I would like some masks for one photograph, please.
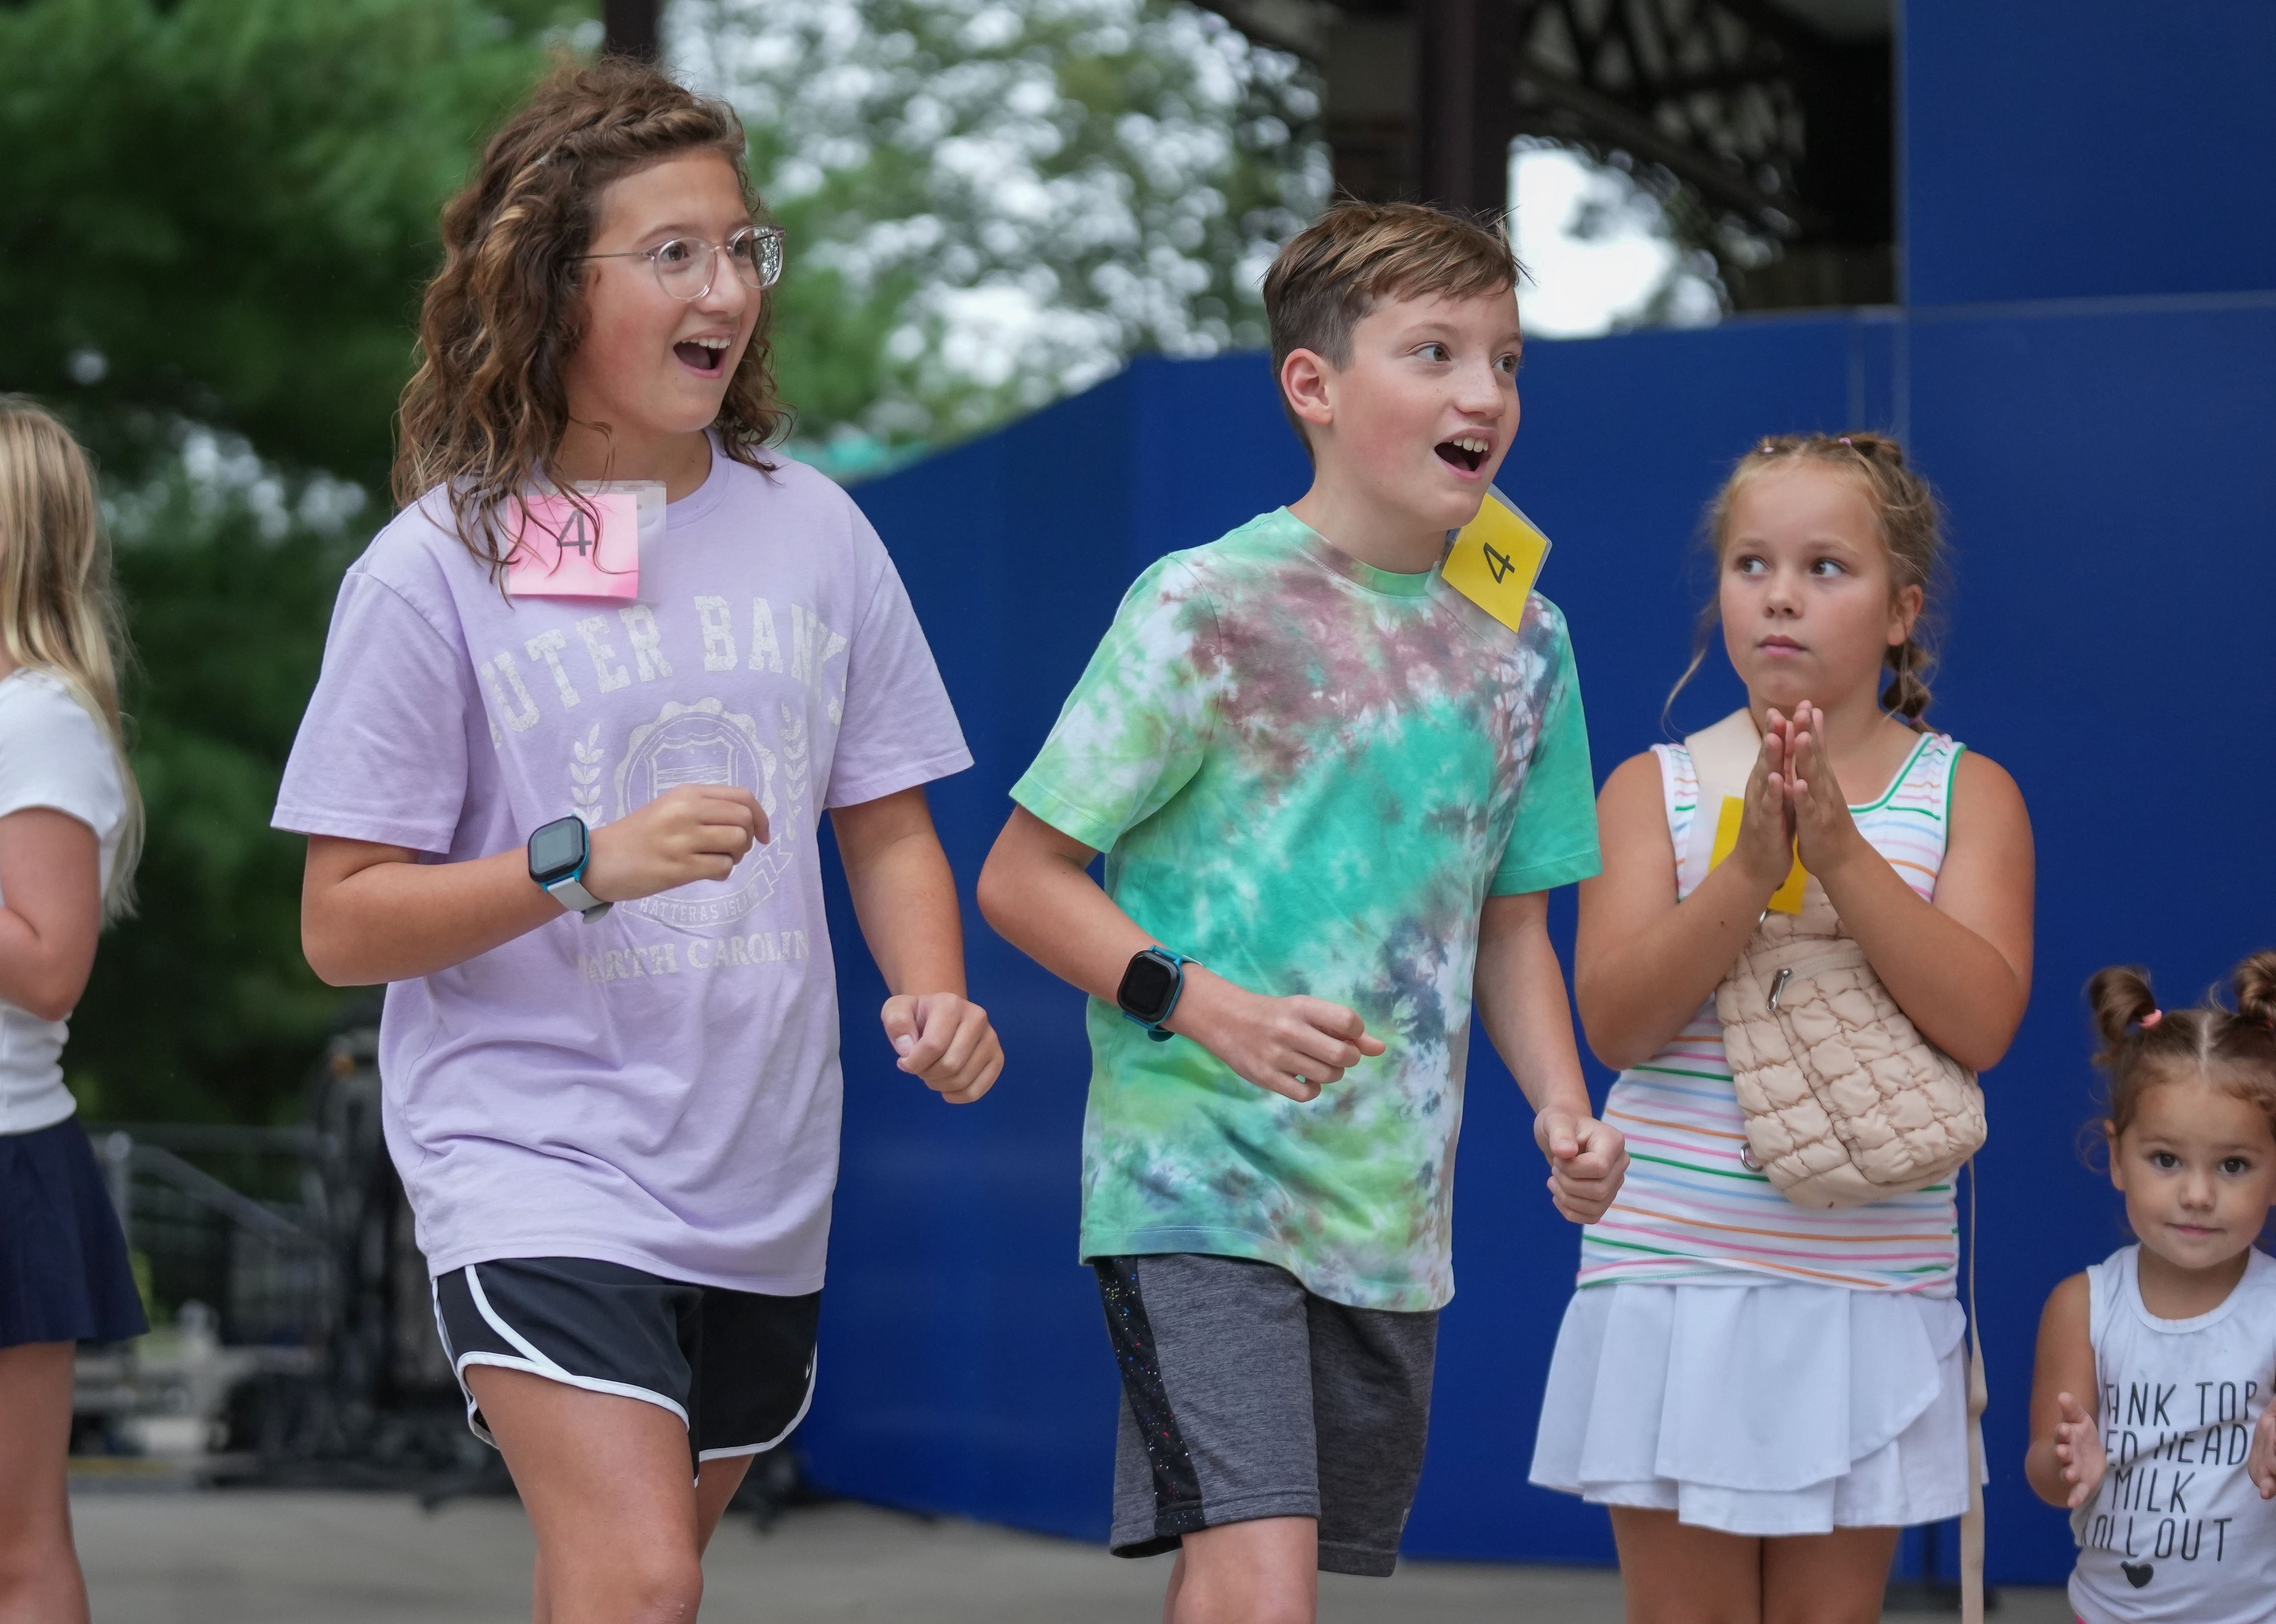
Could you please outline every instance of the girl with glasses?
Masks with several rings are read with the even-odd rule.
[[[788,423],[769,374],[768,290],[782,266],[781,235],[756,223],[735,117],[647,66],[614,59],[555,75],[499,130],[441,223],[446,260],[423,305],[420,367],[403,399],[396,517],[348,574],[274,820],[309,836],[302,923],[310,963],[333,984],[389,983],[381,1048],[386,1134],[414,1207],[441,1327],[478,1433],[501,1447],[536,1530],[535,1616],[550,1623],[694,1615],[702,1548],[754,1455],[783,1442],[808,1403],[841,1109],[838,1014],[816,845],[829,810],[861,929],[890,990],[881,1023],[900,1068],[955,1104],[978,1099],[1002,1066],[986,1013],[966,1000],[957,903],[922,786],[971,761],[893,564],[856,506],[824,478],[768,449]]]

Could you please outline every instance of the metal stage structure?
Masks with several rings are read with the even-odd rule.
[[[1296,54],[1318,68],[1325,85],[1325,128],[1339,189],[1363,198],[1415,198],[1476,212],[1506,208],[1508,150],[1521,136],[1551,140],[1628,169],[1672,201],[1701,245],[1715,252],[1734,298],[1742,308],[1886,303],[1895,297],[1892,0],[1202,0],[1256,41]]]
[[[1627,169],[1669,200],[1679,230],[1716,255],[1724,283],[1739,308],[1882,304],[1896,298],[1893,40],[1894,0],[1200,0],[1257,43],[1297,55],[1320,73],[1337,189],[1364,199],[1420,199],[1476,213],[1505,209],[1511,143],[1525,136],[1551,140]],[[606,49],[647,58],[657,54],[662,0],[604,0]]]

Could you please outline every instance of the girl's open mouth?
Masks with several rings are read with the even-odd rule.
[[[1438,444],[1434,449],[1439,458],[1451,465],[1468,472],[1476,472],[1482,465],[1489,449],[1489,442],[1479,437],[1461,436]]]
[[[706,375],[716,375],[721,368],[727,346],[725,341],[719,341],[715,344],[709,341],[684,341],[673,345],[675,356],[692,370]]]

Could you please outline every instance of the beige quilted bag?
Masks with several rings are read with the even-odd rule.
[[[1813,877],[1807,881],[1799,914],[1767,912],[1717,992],[1717,1009],[1748,1137],[1744,1159],[1799,1206],[1849,1207],[1919,1189],[1955,1174],[1986,1140],[1984,1099],[1975,1076],[1926,1040],[1893,1001]],[[1760,744],[1750,714],[1743,710],[1686,740],[1701,786],[1693,828],[1711,843],[1724,797],[1742,795]]]

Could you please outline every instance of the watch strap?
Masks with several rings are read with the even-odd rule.
[[[567,910],[579,913],[589,924],[607,915],[613,904],[596,898],[582,885],[581,873],[549,883],[543,888]]]

